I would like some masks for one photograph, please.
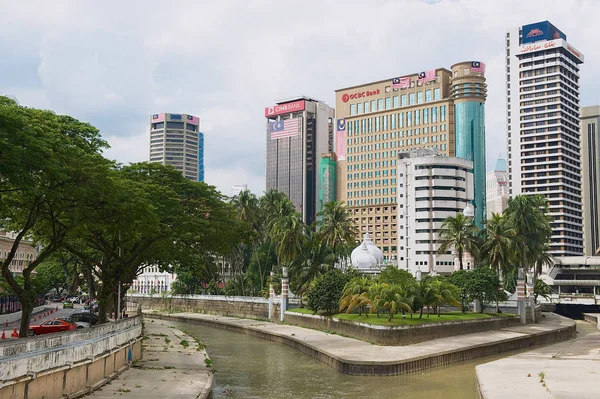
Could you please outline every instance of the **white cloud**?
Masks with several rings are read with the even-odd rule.
[[[158,112],[176,112],[196,114],[201,117],[201,128],[206,134],[206,179],[228,194],[231,185],[248,183],[255,193],[264,190],[265,124],[262,109],[278,100],[304,94],[323,100],[334,107],[334,89],[438,67],[448,68],[455,62],[479,59],[487,64],[488,99],[486,107],[487,163],[492,166],[499,153],[506,154],[505,131],[504,35],[508,28],[547,19],[566,33],[569,41],[587,57],[581,71],[582,106],[599,102],[600,80],[600,52],[596,51],[597,17],[600,13],[600,2],[596,0],[479,0],[443,0],[438,2],[410,0],[383,0],[372,2],[355,0],[313,2],[311,7],[298,7],[296,3],[265,0],[246,2],[227,0],[216,2],[180,1],[168,3],[155,0],[84,2],[73,0],[33,1],[3,4],[0,22],[6,39],[0,38],[0,91],[14,93],[22,103],[67,113],[98,126],[114,147],[106,153],[122,162],[147,159],[148,147],[147,123],[150,114]]]

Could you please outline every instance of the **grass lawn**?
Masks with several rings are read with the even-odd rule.
[[[470,312],[466,314],[460,312],[442,313],[440,317],[432,313],[428,319],[425,311],[423,317],[419,320],[419,313],[413,314],[412,319],[408,313],[404,319],[401,314],[396,314],[391,321],[388,321],[388,314],[381,314],[378,318],[376,314],[371,314],[367,317],[364,315],[340,313],[332,316],[339,319],[354,322],[361,322],[375,325],[392,326],[398,326],[415,325],[427,323],[447,322],[456,321],[480,319],[487,319],[495,317],[512,317],[515,315],[509,314],[483,313],[474,313]],[[307,314],[313,314],[312,310],[304,308],[298,308],[289,310],[292,312]]]

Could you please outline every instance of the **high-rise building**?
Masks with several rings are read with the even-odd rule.
[[[507,163],[505,159],[498,159],[496,163],[493,171],[487,172],[486,187],[486,204],[487,219],[491,218],[493,213],[499,214],[501,215],[508,206],[509,193],[508,188],[509,177],[507,169]]]
[[[324,204],[336,200],[336,166],[337,158],[336,153],[332,152],[321,154],[321,159],[319,173],[319,195],[317,205],[317,213],[321,211]]]
[[[474,198],[473,162],[462,158],[441,156],[429,149],[420,149],[398,154],[398,246],[398,267],[411,272],[414,276],[435,273],[448,275],[455,270],[455,255],[450,251],[439,255],[439,233],[442,224],[447,217],[454,217],[464,211]]]
[[[246,191],[248,188],[247,184],[238,184],[240,185],[235,185],[232,187],[231,194],[231,198],[238,196],[241,192]]]
[[[333,151],[333,123],[335,115],[335,110],[322,102],[305,97],[297,97],[286,101],[279,102],[274,106],[265,108],[266,125],[266,191],[274,188],[286,194],[301,214],[304,222],[310,225],[315,219],[320,188],[318,184],[318,176],[321,161],[320,154]]]
[[[338,118],[336,138],[337,166],[337,199],[348,203],[354,223],[358,228],[357,241],[369,229],[373,235],[372,239],[388,258],[397,256],[398,250],[397,209],[397,153],[422,148],[433,149],[441,155],[450,157],[459,156],[474,163],[476,195],[474,203],[480,224],[485,214],[485,142],[483,105],[486,97],[486,85],[484,75],[484,64],[475,60],[453,65],[450,70],[442,68],[336,90],[336,111]]]
[[[583,203],[584,253],[587,256],[597,255],[600,250],[600,106],[581,107],[581,155],[582,175]]]
[[[150,122],[150,162],[156,162],[166,165],[171,165],[180,172],[188,179],[195,181],[202,181],[204,177],[203,152],[204,142],[203,134],[199,132],[199,117],[185,114],[178,114],[162,113],[152,115]]]
[[[511,197],[522,194],[537,194],[547,196],[549,203],[549,213],[552,218],[552,233],[550,253],[555,256],[575,256],[583,254],[582,211],[579,115],[579,66],[584,60],[583,55],[567,42],[565,34],[548,22],[544,21],[509,30],[506,34],[506,96],[507,102],[506,121],[508,152],[509,190]]]

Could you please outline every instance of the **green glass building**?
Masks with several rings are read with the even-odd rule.
[[[321,155],[321,158],[319,174],[319,191],[317,205],[317,212],[320,212],[325,203],[336,200],[336,165],[337,161],[336,154],[332,152]]]
[[[486,215],[486,157],[485,134],[485,101],[487,94],[487,88],[485,76],[485,65],[477,61],[469,61],[452,65],[451,93],[454,100],[455,135],[455,156],[461,158],[473,161],[474,198],[473,203],[475,215],[475,222],[478,227],[483,228],[485,223]]]

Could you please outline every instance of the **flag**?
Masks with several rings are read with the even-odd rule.
[[[338,160],[345,160],[346,156],[346,120],[342,118],[337,120],[336,144],[336,154]]]
[[[293,118],[291,119],[281,120],[270,124],[271,139],[277,139],[296,136],[300,133],[300,127],[299,118]]]
[[[485,72],[485,64],[481,62],[477,61],[473,61],[471,64],[471,72],[484,74]]]
[[[427,70],[429,71],[420,72],[418,75],[418,82],[422,82],[420,83],[431,81],[435,81],[436,79],[436,71],[434,70]]]
[[[392,81],[392,88],[395,89],[408,88],[410,85],[410,78],[408,77],[403,77],[401,78],[394,78]]]

